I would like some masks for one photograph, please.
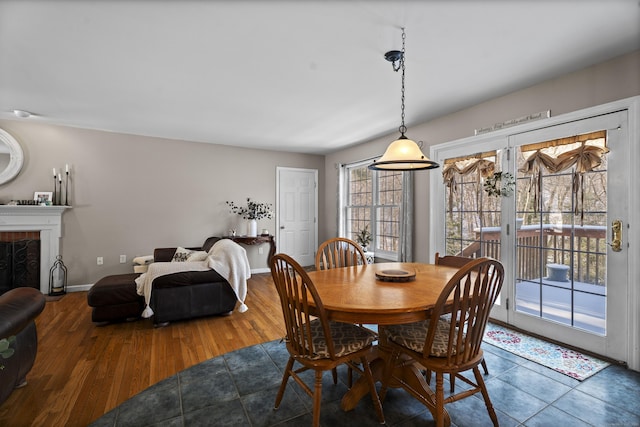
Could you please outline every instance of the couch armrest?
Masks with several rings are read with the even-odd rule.
[[[29,287],[19,287],[10,290],[0,296],[0,338],[6,338],[10,336],[15,335],[23,329],[39,315],[43,311],[45,304],[45,297],[39,290]]]
[[[222,237],[213,236],[206,239],[202,246],[202,250],[208,252],[214,244],[218,241],[222,239]]]

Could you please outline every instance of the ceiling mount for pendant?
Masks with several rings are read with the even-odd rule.
[[[385,59],[390,62],[392,63],[393,69],[393,70],[397,72],[400,69],[402,60],[404,55],[402,51],[394,50],[385,53]]]
[[[385,59],[392,63],[394,71],[402,70],[401,105],[401,124],[399,128],[400,137],[389,145],[383,156],[378,160],[369,165],[369,169],[376,170],[390,170],[405,171],[437,168],[439,165],[425,156],[421,150],[421,146],[414,141],[406,137],[405,133],[407,129],[404,122],[405,116],[405,35],[404,28],[402,28],[402,51],[395,50],[389,51],[385,54]]]

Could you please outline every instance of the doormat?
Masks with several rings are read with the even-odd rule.
[[[609,363],[601,360],[555,344],[488,322],[485,332],[484,342],[488,343],[529,360],[537,363],[573,378],[582,381],[607,367]]]

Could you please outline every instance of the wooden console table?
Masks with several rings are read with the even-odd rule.
[[[237,243],[248,245],[253,245],[265,243],[270,243],[270,248],[267,260],[268,263],[275,254],[276,250],[275,240],[273,235],[259,235],[255,237],[245,236],[222,236],[222,238],[229,239]]]

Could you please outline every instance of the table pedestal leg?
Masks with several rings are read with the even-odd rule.
[[[435,394],[428,385],[420,369],[418,364],[410,360],[402,360],[395,368],[389,387],[394,388],[402,387],[425,405],[431,413],[434,419],[436,419]],[[366,379],[361,376],[353,385],[353,386],[343,397],[341,404],[342,409],[346,411],[353,410],[361,398],[370,392]],[[380,351],[377,358],[370,362],[372,373],[375,381],[381,381],[384,375],[385,361],[388,356],[388,353]],[[444,408],[444,426],[450,426],[451,422],[448,412]]]

